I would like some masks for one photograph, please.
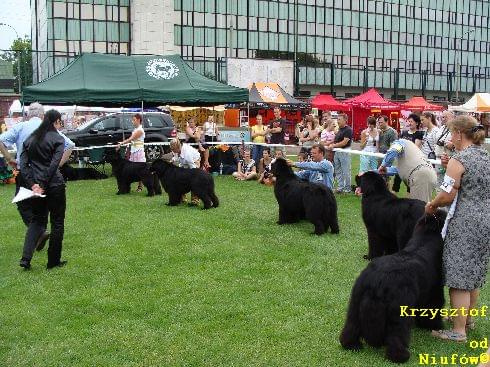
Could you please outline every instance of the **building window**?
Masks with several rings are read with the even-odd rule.
[[[60,2],[56,1],[54,2],[53,3],[53,17],[57,17],[66,18],[67,16],[67,4],[64,2]]]
[[[81,4],[81,18],[84,19],[93,19],[93,8],[92,4]]]

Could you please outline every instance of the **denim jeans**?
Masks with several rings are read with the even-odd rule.
[[[350,154],[336,151],[334,157],[334,171],[337,182],[337,187],[338,191],[347,192],[351,192],[351,159]]]
[[[252,158],[255,162],[256,163],[256,167],[258,167],[259,162],[262,157],[262,155],[264,147],[263,145],[253,145],[252,152]]]

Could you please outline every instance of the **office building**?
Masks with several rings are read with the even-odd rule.
[[[368,87],[377,87],[386,97],[401,99],[424,93],[430,100],[454,99],[457,90],[461,97],[467,97],[474,91],[487,91],[490,87],[490,53],[489,31],[490,2],[480,0],[288,0],[65,0],[32,0],[33,24],[33,48],[38,50],[35,64],[41,80],[64,65],[70,56],[80,52],[102,52],[144,54],[180,53],[189,64],[204,75],[226,82],[226,57],[243,58],[287,59],[296,61],[296,89],[299,94],[333,91],[337,96],[346,97],[359,93]]]

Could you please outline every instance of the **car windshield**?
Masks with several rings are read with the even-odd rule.
[[[86,122],[79,126],[78,126],[76,130],[79,131],[83,130],[92,123],[96,120],[100,118],[101,117],[98,117],[94,118]]]

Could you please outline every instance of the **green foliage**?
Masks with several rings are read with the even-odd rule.
[[[19,92],[18,88],[19,62],[18,58],[20,57],[20,71],[21,81],[22,87],[31,85],[32,83],[33,72],[32,65],[32,51],[31,40],[27,38],[23,39],[19,38],[15,40],[10,48],[11,51],[6,51],[0,56],[1,58],[10,62],[13,64],[13,72],[14,76],[17,80],[14,87],[15,92],[18,93]]]
[[[253,182],[237,182],[227,175],[214,179],[221,204],[219,208],[206,211],[186,206],[166,207],[167,196],[149,198],[135,191],[125,196],[117,196],[115,179],[69,183],[63,259],[69,260],[65,268],[45,271],[46,251],[34,254],[31,271],[24,271],[18,266],[25,230],[14,205],[9,204],[13,193],[12,185],[0,187],[2,238],[0,242],[0,302],[0,366],[118,366],[393,366],[384,360],[383,351],[367,347],[358,353],[342,350],[338,342],[353,282],[367,263],[362,257],[368,247],[360,212],[360,199],[352,195],[338,195],[341,234],[335,235],[313,236],[311,223],[280,226],[276,224],[277,206],[272,189]],[[433,353],[444,356],[454,353],[478,354],[482,349],[473,350],[467,345],[436,340],[428,332],[416,329],[411,344],[412,357],[406,366],[418,366],[418,353]],[[477,329],[470,334],[470,340],[480,340],[487,335],[490,323],[488,319],[477,319]],[[481,304],[490,304],[487,285],[482,291]]]

